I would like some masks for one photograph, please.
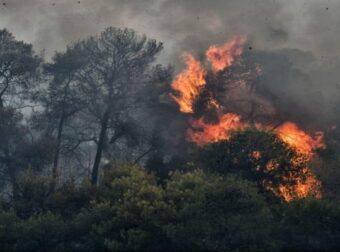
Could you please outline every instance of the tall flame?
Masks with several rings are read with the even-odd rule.
[[[206,84],[205,78],[206,72],[202,66],[200,62],[196,61],[194,57],[191,54],[185,53],[184,58],[187,68],[183,72],[179,74],[171,85],[174,90],[178,92],[178,96],[171,95],[172,98],[178,103],[180,111],[184,113],[193,113],[193,106],[195,99],[199,96],[201,88]]]

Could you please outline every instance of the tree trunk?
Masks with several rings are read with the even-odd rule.
[[[10,165],[7,167],[8,168],[8,172],[12,186],[12,196],[15,201],[18,197],[19,188],[17,182],[16,175],[17,175],[15,171],[11,165]]]
[[[62,113],[59,123],[58,127],[57,140],[56,146],[53,163],[52,171],[53,183],[53,189],[52,187],[53,191],[55,186],[56,185],[58,173],[58,165],[60,150],[61,141],[63,128],[65,119],[64,112],[63,110]]]
[[[107,109],[103,116],[101,123],[101,127],[99,139],[97,149],[94,163],[92,171],[91,182],[93,185],[97,185],[99,167],[100,165],[101,158],[105,143],[107,127],[108,127],[109,116],[110,112],[109,109]]]
[[[12,192],[13,198],[14,200],[18,198],[18,186],[16,178],[16,172],[12,164],[12,158],[10,157],[9,150],[8,141],[6,141],[5,158],[5,163],[7,167],[8,174],[12,185]]]
[[[7,167],[8,174],[12,185],[12,194],[14,199],[17,199],[18,195],[18,187],[16,179],[16,172],[12,164],[12,159],[10,155],[9,146],[9,142],[7,138],[4,139],[5,143],[5,148],[4,152],[5,156],[5,164]],[[4,110],[4,104],[2,94],[3,96],[4,91],[2,91],[0,95],[0,110]]]

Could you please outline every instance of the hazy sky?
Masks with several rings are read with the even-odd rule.
[[[165,48],[161,56],[161,62],[173,64],[178,72],[181,68],[180,54],[184,51],[192,51],[198,59],[209,45],[222,43],[235,35],[244,35],[248,37],[248,42],[253,54],[265,69],[261,82],[268,90],[287,103],[285,107],[295,113],[295,117],[305,121],[308,116],[310,122],[320,121],[325,122],[340,120],[338,111],[340,95],[340,0],[133,0],[0,0],[0,27],[6,27],[19,39],[32,43],[37,52],[44,51],[48,61],[55,51],[63,50],[67,44],[100,32],[106,27],[111,26],[132,28],[164,43]]]
[[[203,48],[212,43],[221,43],[235,34],[247,35],[254,49],[262,49],[295,48],[305,51],[311,51],[315,55],[323,59],[340,54],[340,0],[210,0],[79,0],[0,0],[0,27],[6,27],[19,39],[31,42],[38,52],[44,49],[48,58],[56,50],[63,50],[66,44],[99,32],[108,26],[129,27],[166,43],[163,58],[174,62],[182,50],[195,50]]]

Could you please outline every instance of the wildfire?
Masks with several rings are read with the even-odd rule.
[[[179,97],[172,95],[171,96],[178,104],[181,112],[186,113],[193,113],[193,104],[200,93],[201,88],[206,84],[205,78],[206,72],[202,66],[200,62],[196,61],[194,57],[191,54],[185,53],[184,58],[187,68],[181,73],[177,77],[172,84],[173,89],[178,92]]]
[[[187,129],[186,140],[199,145],[203,145],[222,140],[229,140],[231,131],[234,130],[244,129],[250,125],[246,122],[242,121],[240,115],[229,112],[225,113],[219,103],[212,96],[207,104],[207,108],[212,108],[216,110],[220,116],[215,123],[206,122],[203,117],[198,119],[190,118],[189,122],[191,126]],[[202,64],[198,61],[190,54],[187,53],[183,55],[186,65],[186,69],[176,77],[172,84],[172,88],[176,91],[176,95],[170,95],[177,103],[181,112],[191,114],[195,113],[194,108],[194,104],[197,98],[201,95],[202,89],[207,83],[207,74],[209,70],[205,70]],[[263,181],[265,187],[276,195],[287,201],[308,196],[312,196],[317,198],[321,198],[320,188],[321,184],[311,172],[309,168],[305,167],[301,172],[305,175],[300,178],[295,179],[293,175],[288,175],[284,179],[288,182],[275,187],[268,181]],[[294,148],[308,160],[312,159],[314,155],[314,150],[320,148],[325,148],[323,141],[323,132],[317,132],[312,136],[300,128],[293,122],[287,121],[278,126],[274,130],[283,142]],[[206,58],[211,64],[211,69],[214,74],[227,68],[237,62],[235,58],[242,54],[244,45],[246,41],[246,37],[240,36],[231,40],[220,46],[210,46],[206,52]],[[278,168],[279,164],[275,161],[270,161],[266,164],[265,169],[270,172]],[[273,130],[273,125],[265,125],[255,122],[252,125],[261,130]],[[251,157],[255,161],[261,158],[261,154],[258,150],[253,150]],[[292,162],[298,163],[300,160],[292,160]],[[256,71],[255,75],[260,73],[262,71]],[[237,83],[243,82],[239,79]],[[243,84],[246,85],[246,80]],[[293,178],[294,183],[291,182]]]
[[[304,198],[310,196],[320,199],[321,197],[321,183],[317,179],[310,171],[306,166],[303,171],[305,178],[305,180],[299,179],[295,185],[280,185],[278,189],[278,192],[275,192],[276,195],[283,197],[284,200],[289,202],[290,201],[294,200],[296,198]]]
[[[199,145],[203,145],[205,144],[222,140],[228,140],[229,138],[228,131],[235,129],[240,129],[245,126],[240,122],[240,116],[232,113],[227,113],[220,117],[218,124],[213,124],[205,123],[203,119],[201,118],[197,120],[191,119],[191,127],[187,131],[187,140],[195,143]]]
[[[282,140],[288,144],[292,146],[301,152],[310,157],[313,155],[313,151],[316,149],[321,148],[325,148],[325,146],[323,142],[323,132],[319,131],[315,133],[315,137],[313,137],[302,130],[298,128],[298,127],[295,123],[291,122],[285,122],[276,129],[277,132]]]
[[[229,140],[229,131],[237,129],[243,129],[248,126],[248,124],[241,122],[241,118],[238,114],[228,113],[220,117],[218,123],[214,124],[207,123],[201,118],[197,120],[191,119],[190,122],[191,127],[187,131],[187,140],[195,143],[198,145],[202,145],[223,140]],[[286,143],[305,155],[309,158],[312,158],[315,149],[325,148],[325,144],[323,142],[323,132],[317,131],[313,137],[301,129],[293,122],[284,122],[273,131],[277,132],[282,141]],[[264,126],[257,122],[254,126],[260,129],[270,130],[273,126]]]
[[[243,51],[243,46],[246,41],[246,38],[242,36],[239,36],[231,40],[220,46],[215,46],[217,45],[210,46],[206,52],[206,56],[208,61],[211,62],[213,72],[214,71],[220,71],[232,65],[234,61],[235,57],[241,55]]]
[[[187,131],[187,140],[195,143],[198,145],[202,145],[223,140],[229,140],[230,136],[229,132],[232,130],[243,129],[248,125],[241,122],[241,118],[238,114],[227,113],[220,117],[219,122],[216,124],[205,123],[203,119],[191,120],[191,127]],[[275,130],[282,141],[295,148],[299,152],[303,154],[308,160],[311,160],[314,154],[314,150],[318,148],[325,148],[323,141],[323,136],[322,132],[317,132],[315,137],[313,137],[302,130],[295,124],[291,122],[285,122]],[[268,182],[265,187],[279,197],[281,197],[286,201],[290,201],[296,198],[303,198],[310,196],[317,198],[321,198],[321,184],[311,172],[307,166],[303,170],[303,178],[298,178],[293,184],[289,183],[290,177],[286,178],[288,184],[282,184],[277,187],[275,187]],[[271,160],[266,165],[266,170],[270,172],[278,167],[278,163]],[[261,158],[261,153],[256,150],[252,152],[251,158],[257,160]],[[270,130],[272,127],[265,127],[259,124],[255,124],[257,128]],[[293,163],[298,163],[300,160],[292,160]]]

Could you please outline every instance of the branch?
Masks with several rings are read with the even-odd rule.
[[[137,164],[140,160],[153,150],[154,148],[152,145],[148,150],[141,154],[133,163],[133,165]]]

